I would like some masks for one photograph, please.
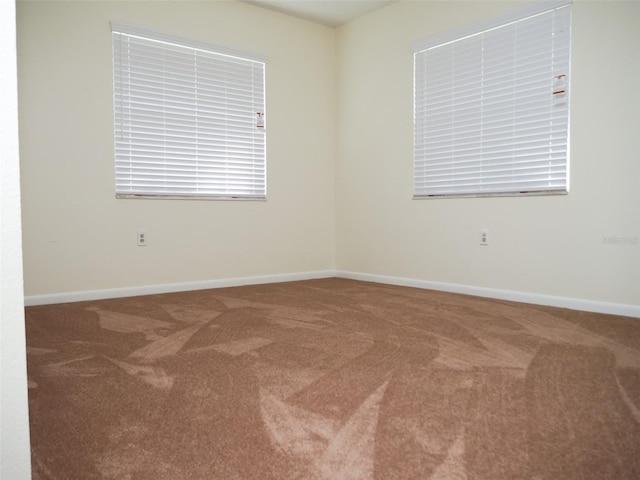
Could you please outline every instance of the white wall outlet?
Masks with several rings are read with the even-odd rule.
[[[486,229],[482,229],[480,232],[480,245],[487,246],[489,245],[489,230]]]
[[[137,245],[140,246],[147,246],[148,244],[148,236],[147,232],[143,230],[139,230],[138,232],[137,230]]]

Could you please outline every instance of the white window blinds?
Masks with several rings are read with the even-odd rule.
[[[568,95],[570,58],[570,3],[539,2],[532,8],[459,31],[417,43],[412,46],[414,54],[414,197],[551,193],[567,193],[569,185],[568,165],[569,107]]]
[[[265,111],[264,59],[229,50],[144,30],[133,26],[112,22],[114,88],[116,195],[120,197],[161,197],[266,198],[266,161],[264,128],[257,128],[257,120]]]

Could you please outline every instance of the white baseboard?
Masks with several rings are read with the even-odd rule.
[[[505,300],[571,309],[592,312],[625,316],[640,318],[640,306],[596,301],[523,292],[486,288],[459,284],[455,284],[381,275],[337,270],[335,276],[342,278],[427,289]]]
[[[322,270],[317,271],[234,278],[181,283],[140,286],[39,295],[25,296],[25,306],[31,306],[136,296],[229,287],[305,280],[334,277],[449,292],[526,303],[608,314],[627,316],[640,318],[640,306],[554,296],[465,285],[347,271]]]
[[[25,296],[24,300],[25,306],[31,306],[64,303],[136,296],[208,289],[283,282],[335,277],[335,273],[332,269],[324,271],[317,271],[283,274],[233,278],[169,284],[163,284],[94,290]]]

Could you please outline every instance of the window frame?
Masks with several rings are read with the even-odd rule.
[[[413,199],[541,195],[568,194],[570,185],[569,152],[570,118],[569,97],[571,40],[570,36],[571,0],[556,0],[539,2],[478,23],[415,42],[410,46],[414,59],[414,106]],[[474,131],[459,130],[453,125],[437,139],[434,126],[446,123],[433,123],[427,128],[428,108],[439,109],[445,103],[434,95],[435,101],[427,107],[425,103],[427,76],[425,72],[427,54],[434,58],[441,46],[443,55],[450,54],[452,63],[450,77],[443,76],[442,85],[448,87],[447,80],[453,85],[457,69],[467,68],[466,64],[460,61],[455,65],[453,58],[456,48],[463,48],[467,44],[481,48],[480,69],[486,69],[484,37],[506,27],[517,32],[518,24],[551,13],[551,21],[555,29],[556,13],[566,7],[566,27],[558,37],[567,43],[560,46],[566,50],[566,59],[559,58],[562,72],[544,77],[546,108],[550,108],[547,120],[549,131],[548,136],[552,145],[549,149],[549,161],[554,173],[549,174],[549,184],[558,181],[562,184],[547,187],[531,186],[542,181],[543,174],[529,174],[533,169],[513,174],[493,173],[494,177],[511,175],[511,181],[505,181],[501,188],[483,187],[483,164],[488,149],[482,145],[485,127],[482,118],[485,99],[483,88],[487,88],[483,82],[478,88],[465,86],[465,95],[472,89],[479,90],[480,119],[467,122]],[[533,154],[526,152],[522,154],[517,153],[504,161],[503,166],[511,165],[512,170],[518,170],[516,158],[521,160],[527,168],[535,163],[526,156],[533,158]],[[466,133],[465,140],[475,135],[471,141],[473,154],[455,152],[460,149],[455,134]],[[460,119],[463,101],[455,99],[455,94],[449,94],[452,106],[447,114],[454,118],[458,114],[458,125],[463,123]],[[553,56],[558,48],[554,42],[557,32],[551,31],[549,69],[556,69],[556,60]],[[443,145],[449,145],[451,152],[441,153],[437,151],[435,140],[443,140]],[[525,188],[518,188],[517,182],[525,177],[538,178],[522,184]],[[514,135],[500,142],[516,144],[519,137]],[[513,102],[518,102],[518,92],[514,87]],[[556,148],[565,149],[558,156]],[[474,187],[462,185],[463,180]],[[557,141],[559,128],[562,138]],[[436,119],[440,113],[436,113],[431,116]],[[540,167],[544,160],[537,160]],[[516,64],[515,56],[511,63]]]
[[[223,200],[266,200],[267,187],[265,113],[266,101],[266,57],[230,48],[164,33],[112,20],[114,137],[115,179],[116,198]]]

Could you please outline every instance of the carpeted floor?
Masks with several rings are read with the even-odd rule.
[[[340,279],[316,280],[26,308],[30,419],[34,479],[209,480],[397,480],[631,480],[640,478],[640,319],[610,316]]]

